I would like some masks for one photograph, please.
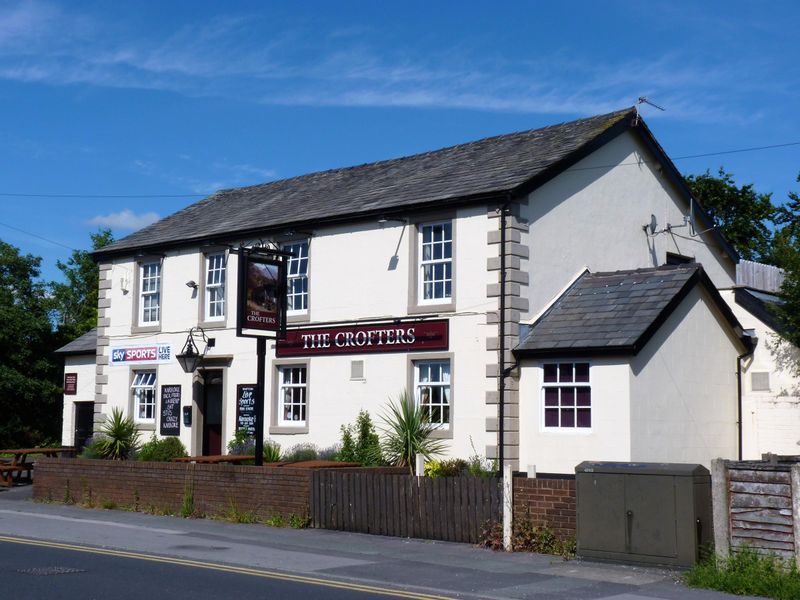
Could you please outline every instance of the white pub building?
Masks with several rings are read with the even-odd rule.
[[[353,422],[360,409],[367,409],[379,425],[387,403],[405,390],[426,409],[453,458],[480,453],[544,473],[569,473],[583,460],[699,462],[738,457],[742,443],[740,387],[756,346],[717,290],[735,287],[738,256],[716,229],[635,110],[631,109],[540,129],[494,137],[413,156],[221,191],[96,252],[101,276],[97,340],[65,346],[68,373],[77,377],[76,391],[64,396],[64,443],[71,445],[91,414],[95,429],[115,406],[132,416],[145,435],[178,435],[191,454],[219,454],[240,427],[251,427],[257,370],[256,340],[237,336],[237,250],[262,245],[288,252],[287,339],[268,343],[265,378],[265,435],[285,448],[304,441],[324,448],[339,441],[341,425]],[[199,369],[187,375],[177,361],[191,329],[203,356]]]

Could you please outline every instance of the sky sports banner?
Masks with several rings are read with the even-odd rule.
[[[255,254],[241,253],[240,259],[239,303],[238,312],[238,331],[247,330],[251,334],[279,334],[285,327],[285,263],[277,258]]]
[[[166,343],[120,347],[112,347],[110,364],[113,366],[137,364],[157,364],[170,362],[173,358],[171,345]]]
[[[318,328],[296,329],[288,330],[285,338],[277,341],[276,356],[280,358],[321,355],[444,350],[449,349],[449,321],[445,320],[356,325],[347,325]]]

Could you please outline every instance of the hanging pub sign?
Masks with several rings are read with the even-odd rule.
[[[160,435],[165,436],[178,436],[180,433],[181,385],[161,385]]]
[[[256,337],[279,337],[285,331],[286,273],[285,262],[275,255],[253,251],[240,251],[239,256],[239,269],[237,334]]]
[[[236,431],[245,430],[249,436],[255,435],[255,415],[256,403],[255,399],[257,384],[239,384],[237,388],[236,421]]]
[[[287,331],[286,338],[277,340],[276,349],[276,357],[282,357],[366,353],[399,352],[445,350],[449,349],[449,320],[432,320],[431,321],[399,322],[375,324],[344,325],[319,328],[294,329]]]

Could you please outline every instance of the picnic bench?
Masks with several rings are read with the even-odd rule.
[[[255,455],[209,455],[205,456],[195,456],[179,457],[171,459],[172,462],[177,462],[213,464],[236,464],[255,460]]]
[[[28,460],[29,455],[42,455],[46,457],[57,457],[62,453],[74,453],[76,448],[70,447],[52,447],[48,448],[0,449],[0,455],[11,455],[11,457],[0,458],[0,485],[10,487],[14,485],[15,479],[19,481],[23,472],[27,472],[28,479],[30,479],[34,465],[33,461]]]

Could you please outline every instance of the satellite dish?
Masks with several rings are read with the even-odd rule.
[[[651,235],[654,235],[656,231],[657,227],[657,220],[655,215],[651,213],[651,219],[649,225],[649,230]]]

